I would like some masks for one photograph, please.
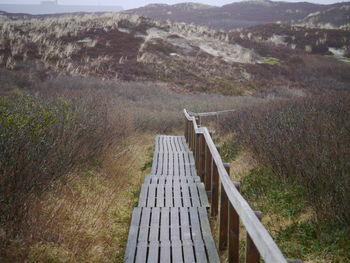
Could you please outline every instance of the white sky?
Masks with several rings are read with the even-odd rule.
[[[138,7],[143,6],[147,4],[154,3],[162,3],[173,4],[183,2],[195,2],[202,3],[219,6],[234,2],[237,2],[237,0],[202,0],[198,1],[194,0],[139,0],[59,0],[59,3],[63,5],[67,4],[68,5],[119,5],[126,9]],[[40,3],[40,0],[0,0],[0,4],[4,3],[11,4],[35,4]],[[308,2],[326,4],[338,2],[342,2],[338,0],[307,0]],[[300,2],[306,0],[288,0],[291,2]]]

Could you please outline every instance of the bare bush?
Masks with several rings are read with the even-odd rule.
[[[238,140],[251,151],[261,163],[271,168],[275,174],[286,181],[296,181],[305,189],[305,195],[320,219],[327,217],[343,224],[349,224],[350,220],[350,172],[350,164],[349,160],[350,152],[350,94],[344,92],[326,96],[318,96],[310,98],[301,98],[284,101],[272,102],[256,107],[247,108],[239,111],[222,121],[221,126],[223,130],[235,132]]]
[[[23,225],[26,212],[28,207],[26,201],[28,196],[34,193],[39,194],[45,190],[60,176],[94,158],[101,158],[104,151],[115,143],[116,139],[125,136],[128,132],[128,121],[124,118],[123,109],[111,104],[106,94],[85,90],[84,92],[71,90],[72,91],[62,91],[58,94],[52,93],[44,93],[37,95],[23,94],[11,98],[3,97],[0,103],[0,150],[0,180],[1,222],[6,222],[10,237],[17,235],[24,229]]]

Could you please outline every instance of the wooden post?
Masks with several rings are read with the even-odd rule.
[[[246,253],[246,263],[259,263],[260,261],[260,254],[251,238],[247,232],[247,236]],[[258,211],[255,211],[255,213],[259,220],[261,220],[262,216],[262,212]]]
[[[220,216],[219,221],[220,219],[219,228],[219,249],[224,251],[227,247],[228,233],[228,200],[227,195],[222,183],[221,182],[220,193]],[[224,166],[229,176],[230,172],[230,163],[224,163]]]
[[[197,123],[197,125],[200,126],[201,124],[201,117],[199,116],[196,117]]]
[[[200,159],[198,172],[202,182],[204,182],[205,164],[205,155],[206,143],[205,139],[204,134],[200,134],[200,139],[199,159]]]
[[[228,248],[228,262],[231,263],[239,263],[239,216],[234,208],[230,202],[229,205],[229,227]],[[238,182],[233,182],[239,192],[240,189],[240,183]]]
[[[211,189],[211,176],[212,168],[211,170],[212,164],[212,156],[210,151],[208,145],[206,145],[205,150],[205,173],[204,178],[205,188],[208,193]],[[209,198],[210,201],[210,196],[208,196]]]
[[[200,147],[201,142],[200,135],[199,133],[195,135],[196,137],[196,148],[194,156],[195,157],[195,161],[196,171],[200,170],[199,169],[200,163],[200,149],[201,145]]]
[[[193,139],[194,135],[193,132],[194,134],[193,124],[191,120],[190,123],[190,150],[193,151]]]
[[[213,216],[217,216],[218,212],[219,200],[219,175],[216,163],[213,160],[212,167],[212,173],[211,171],[212,176],[211,191],[211,215]],[[220,154],[220,146],[216,146],[217,149]]]
[[[185,124],[184,135],[187,143],[187,139],[188,125],[187,126],[188,121],[187,118],[185,116]]]

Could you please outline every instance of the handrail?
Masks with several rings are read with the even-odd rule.
[[[232,109],[228,110],[224,110],[213,112],[203,112],[199,113],[189,112],[187,113],[193,116],[205,117],[212,116],[216,116],[220,114],[232,112],[236,111],[235,109]]]
[[[212,207],[212,215],[214,210],[214,216],[217,203],[219,192],[219,187],[215,180],[220,180],[221,186],[221,198],[226,198],[229,202],[229,209],[231,205],[233,210],[228,209],[233,213],[237,213],[243,224],[249,236],[248,240],[252,241],[253,251],[255,246],[259,253],[254,256],[249,255],[247,250],[247,262],[258,262],[259,254],[267,263],[286,263],[288,262],[268,232],[259,220],[256,214],[252,209],[231,180],[218,151],[207,128],[199,126],[200,118],[192,116],[184,108],[184,114],[186,118],[185,137],[194,153],[197,167],[201,167],[202,174],[199,175],[203,178],[209,176],[211,184],[209,191],[211,193]],[[238,248],[235,248],[234,255],[230,257],[230,250],[229,253],[229,262],[237,262],[238,258]],[[220,211],[220,215],[226,215],[228,211]],[[213,178],[218,174],[218,179]],[[220,220],[220,228],[225,226],[221,226],[221,217]],[[224,220],[224,218],[222,222],[229,222]],[[221,242],[225,243],[225,239]],[[221,199],[222,202],[226,199]],[[236,229],[237,233],[240,230]],[[226,236],[226,241],[227,243],[227,234]],[[237,245],[237,238],[235,236]],[[199,136],[203,136],[201,139]],[[230,240],[230,235],[228,238]]]

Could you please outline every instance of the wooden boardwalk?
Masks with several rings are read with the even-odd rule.
[[[204,185],[201,181],[196,172],[193,154],[189,149],[183,136],[167,136],[161,135],[156,137],[155,144],[155,149],[151,174],[146,177],[141,189],[138,206],[133,211],[126,252],[124,261],[130,263],[164,263],[168,263],[220,262],[216,247],[211,232],[207,212],[209,204]]]

